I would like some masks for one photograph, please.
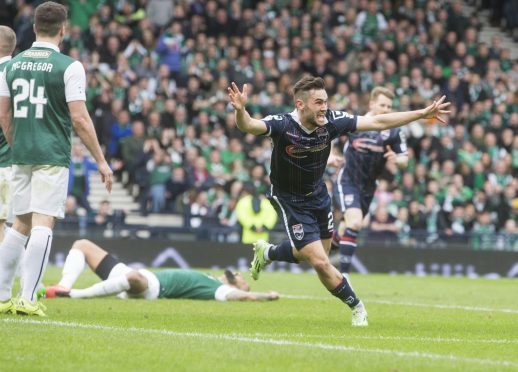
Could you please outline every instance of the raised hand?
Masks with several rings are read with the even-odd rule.
[[[443,95],[439,100],[434,100],[432,104],[424,109],[423,112],[422,118],[427,119],[436,119],[442,123],[446,123],[446,119],[442,116],[451,112],[445,109],[450,105],[450,102],[444,102],[447,96]]]
[[[234,82],[232,82],[230,87],[227,88],[230,101],[235,110],[240,110],[244,109],[245,106],[247,101],[247,84],[245,84],[244,83],[242,93]]]

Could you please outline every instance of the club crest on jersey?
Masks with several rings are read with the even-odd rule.
[[[387,140],[390,136],[390,129],[386,129],[388,130],[384,130],[380,132],[380,133],[382,140]]]
[[[302,240],[303,236],[304,238],[304,234],[303,225],[301,224],[297,224],[292,226],[292,230],[294,234],[294,237],[298,240]]]
[[[316,129],[316,133],[317,137],[321,140],[327,140],[327,139],[329,136],[329,134],[326,128],[320,127]]]
[[[344,201],[346,205],[351,205],[353,203],[354,199],[354,194],[348,194],[344,196]]]

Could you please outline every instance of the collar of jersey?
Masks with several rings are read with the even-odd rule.
[[[303,126],[299,118],[298,113],[296,108],[295,110],[288,114],[292,117],[292,118],[299,126],[305,133],[310,134],[314,132],[317,128],[317,127],[312,130],[310,130]],[[326,125],[328,122],[326,117],[326,119]]]
[[[3,56],[5,57],[1,57],[0,60],[0,64],[1,64],[7,61],[11,60],[11,56]]]
[[[39,41],[35,41],[34,43],[33,41],[32,47],[37,48],[47,48],[52,49],[57,52],[60,52],[59,48],[55,45],[51,43],[47,42]]]

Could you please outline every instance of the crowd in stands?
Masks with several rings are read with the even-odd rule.
[[[248,111],[256,118],[293,109],[290,86],[306,72],[325,78],[331,108],[364,115],[371,88],[382,85],[396,92],[395,109],[399,111],[420,108],[444,93],[452,105],[447,126],[414,123],[404,129],[409,147],[409,166],[403,172],[389,162],[383,175],[371,210],[370,229],[378,234],[398,235],[402,240],[423,241],[418,233],[427,232],[427,239],[496,232],[517,235],[518,201],[518,61],[513,60],[497,34],[490,43],[479,42],[480,18],[463,13],[460,2],[431,0],[406,1],[374,0],[327,1],[281,0],[250,1],[224,0],[69,0],[71,26],[61,50],[84,63],[88,78],[87,102],[100,140],[116,174],[136,194],[142,214],[167,212],[189,214],[187,221],[195,227],[207,223],[232,226],[238,223],[234,210],[246,186],[252,185],[257,196],[267,190],[271,144],[269,139],[242,134],[235,126],[233,112],[228,104],[226,88],[232,80],[240,87],[246,82],[250,87]],[[16,17],[9,19],[17,33],[19,49],[27,48],[32,43],[31,18],[35,2],[17,1]],[[79,176],[70,192],[85,209],[89,210],[85,180]],[[73,160],[74,176],[89,167],[87,162]],[[329,167],[327,177],[331,193],[336,169]],[[339,152],[347,138],[342,137],[335,148]]]

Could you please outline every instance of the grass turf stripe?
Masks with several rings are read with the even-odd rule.
[[[303,342],[281,339],[264,338],[245,336],[237,334],[220,334],[193,332],[179,332],[162,329],[151,329],[131,327],[128,328],[95,324],[46,320],[40,320],[7,318],[1,320],[5,323],[38,325],[41,326],[50,326],[70,328],[78,328],[92,330],[152,334],[156,334],[176,337],[210,339],[249,343],[274,345],[283,346],[293,346],[314,348],[314,349],[382,354],[407,358],[410,357],[423,359],[442,360],[475,364],[506,367],[518,367],[518,362],[507,361],[503,360],[493,360],[432,353],[426,353],[415,351],[402,351],[387,349],[376,349],[353,347],[320,343]]]

